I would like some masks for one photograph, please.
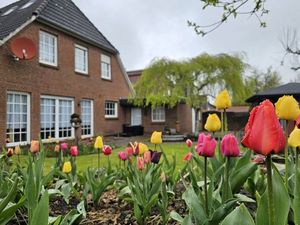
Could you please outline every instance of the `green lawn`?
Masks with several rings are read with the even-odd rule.
[[[173,154],[176,154],[177,168],[179,169],[183,167],[185,163],[186,162],[182,159],[189,150],[185,143],[164,143],[161,145],[168,158],[170,158],[171,159]],[[80,152],[79,150],[79,155],[76,160],[77,168],[77,170],[81,171],[85,171],[88,167],[92,167],[96,168],[97,166],[97,154],[86,155],[80,156]],[[110,155],[110,159],[112,166],[115,166],[119,164],[118,152],[123,150],[126,147],[119,147],[115,149],[114,149],[112,154]],[[55,162],[56,158],[46,158],[45,165],[45,171],[46,173],[50,171],[52,166],[56,163]],[[101,154],[101,167],[103,166],[107,167],[107,156]],[[27,156],[20,156],[20,158],[21,164],[25,164],[27,160]],[[150,149],[154,149],[153,145],[150,144],[148,145]],[[14,160],[17,160],[16,156],[13,156]]]

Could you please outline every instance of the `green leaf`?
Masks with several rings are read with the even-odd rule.
[[[25,199],[26,198],[22,197],[17,204],[12,204],[12,205],[5,208],[2,212],[1,214],[0,212],[0,225],[4,225],[7,224],[14,215],[17,210],[24,204],[25,200]]]
[[[77,210],[73,209],[63,218],[63,219],[61,223],[58,225],[72,225],[75,221],[77,222],[77,219],[83,215],[79,214],[78,214]],[[79,223],[75,223],[77,224]]]
[[[268,194],[268,189],[266,189],[265,193],[262,195],[258,205],[256,220],[256,224],[259,225],[284,225],[286,224],[289,211],[290,207],[290,200],[289,195],[285,186],[282,178],[276,167],[273,164],[273,172],[272,181],[273,187],[274,209],[274,213],[276,218],[275,220],[275,224],[269,224],[269,220],[268,213],[269,215]]]
[[[183,219],[184,220],[177,212],[173,210],[172,212],[171,210],[170,216],[171,218],[181,223],[183,223]]]
[[[220,224],[223,225],[255,225],[255,224],[247,208],[243,204],[237,208],[232,212],[228,215],[226,217],[222,223]]]
[[[239,191],[242,186],[246,181],[250,175],[254,173],[257,168],[257,165],[255,164],[249,163],[244,166],[243,166],[239,169],[234,171],[231,176],[230,182],[233,193],[235,193]]]
[[[236,197],[239,202],[245,202],[254,203],[257,202],[253,199],[245,195],[241,194],[235,194],[234,196]]]
[[[30,221],[30,225],[48,225],[49,207],[49,201],[48,192],[46,191],[41,198],[37,206],[33,212],[32,220]]]
[[[138,224],[142,224],[143,222],[141,214],[142,214],[142,213],[138,205],[139,204],[134,203],[134,214],[136,219],[138,223]]]
[[[294,221],[296,225],[300,225],[300,193],[300,170],[299,167],[296,171],[295,178],[294,198],[293,202],[294,220]]]
[[[0,203],[0,213],[4,210],[8,203],[15,197],[16,191],[18,185],[18,181],[17,174],[14,174],[13,177],[13,182],[14,182],[8,194]]]
[[[232,210],[235,207],[236,203],[236,199],[232,200],[220,205],[220,207],[219,207],[215,210],[214,211],[210,219],[206,224],[212,225],[216,225],[220,224],[220,223]]]

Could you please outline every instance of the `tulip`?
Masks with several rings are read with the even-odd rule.
[[[192,153],[190,152],[189,152],[185,155],[184,160],[186,161],[190,161],[191,157],[192,157]]]
[[[151,152],[150,151],[146,151],[144,154],[144,160],[145,164],[149,164],[151,161]]]
[[[253,163],[258,164],[264,164],[266,157],[263,155],[257,154],[259,155],[255,155],[252,161]]]
[[[286,141],[285,140],[285,136],[282,128],[276,116],[275,110],[273,104],[268,100],[264,100],[260,105],[253,108],[250,114],[250,116],[245,128],[245,134],[242,140],[242,144],[247,147],[251,149],[255,152],[266,156],[272,153],[281,153],[284,149]]]
[[[221,128],[221,122],[217,114],[213,113],[215,114],[209,114],[208,118],[207,119],[204,127],[207,131],[211,132],[215,132],[220,130]]]
[[[276,113],[279,118],[285,120],[296,120],[298,116],[300,113],[299,105],[296,99],[295,100],[293,96],[288,96],[284,95],[284,96],[279,98],[277,102],[275,103]]]
[[[126,153],[128,157],[132,156],[134,151],[133,152],[133,148],[131,147],[127,147],[125,150]]]
[[[15,148],[15,153],[16,155],[20,155],[21,153],[21,149],[19,145],[18,144]]]
[[[134,142],[134,144],[131,142],[129,143],[133,151],[133,155],[136,156],[139,154],[139,144],[136,142]]]
[[[68,148],[68,144],[65,142],[61,143],[61,147],[60,145],[62,151],[66,151]]]
[[[202,133],[199,135],[198,142],[198,143],[196,147],[196,150],[200,156],[209,157],[214,157],[215,150],[217,143],[217,141],[210,135],[206,135]]]
[[[70,173],[72,169],[71,163],[72,162],[68,161],[64,163],[63,166],[63,172],[68,174],[69,173]]]
[[[145,152],[149,150],[148,146],[146,144],[140,143],[138,145],[138,153],[139,155],[143,155]]]
[[[158,164],[160,160],[162,153],[163,152],[160,152],[149,150],[151,153],[151,162],[155,164]]]
[[[71,156],[76,157],[78,156],[78,147],[76,146],[71,146],[70,148],[70,152]]]
[[[30,151],[33,155],[34,154],[38,152],[39,152],[40,146],[39,141],[35,140],[32,140],[31,142]]]
[[[137,167],[139,170],[143,170],[144,168],[144,158],[142,157],[137,157]]]
[[[60,145],[58,144],[56,144],[54,148],[54,152],[58,153],[60,150]]]
[[[119,159],[123,161],[126,161],[128,156],[126,152],[124,151],[120,151],[118,154]]]
[[[107,156],[111,154],[112,152],[112,148],[110,146],[106,145],[105,145],[102,150],[102,153],[103,151],[104,155],[108,155]]]
[[[9,157],[13,156],[14,152],[13,148],[8,148],[7,153],[8,158]]]
[[[288,142],[289,146],[294,147],[292,148],[296,148],[300,146],[300,129],[296,127],[295,127],[293,131],[290,134],[289,139],[288,137]]]
[[[231,107],[231,102],[229,94],[227,90],[224,90],[220,92],[217,96],[215,100],[215,105],[217,109],[226,109],[230,107]]]
[[[191,147],[193,143],[190,139],[187,139],[186,142],[187,147]]]
[[[300,130],[300,114],[299,114],[296,120],[296,125]]]
[[[229,157],[238,157],[240,154],[240,150],[238,144],[238,142],[235,136],[231,134],[228,134],[224,136],[221,142],[221,151],[224,156]]]
[[[160,132],[154,131],[152,134],[151,139],[151,143],[154,144],[161,144],[162,142],[162,132]]]
[[[102,149],[104,145],[103,144],[103,140],[101,136],[97,136],[97,137],[94,144],[94,148],[97,149]]]

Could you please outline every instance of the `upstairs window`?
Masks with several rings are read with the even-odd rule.
[[[152,122],[165,122],[165,109],[162,105],[162,107],[157,107],[154,109],[152,109]]]
[[[87,48],[83,47],[79,45],[75,45],[75,71],[81,73],[88,74],[88,52]]]
[[[45,64],[55,66],[57,66],[57,37],[51,34],[41,31],[40,32],[39,39],[40,37],[39,44],[39,62]]]
[[[102,54],[101,57],[101,76],[104,80],[105,79],[111,80],[111,58],[109,56],[105,55]]]
[[[105,104],[105,118],[116,118],[118,117],[117,102],[110,101],[106,101]]]

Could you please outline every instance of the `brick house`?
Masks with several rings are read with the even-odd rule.
[[[153,109],[150,107],[139,108],[134,106],[130,104],[129,105],[125,98],[122,104],[122,101],[121,104],[126,110],[126,120],[127,124],[134,126],[142,125],[145,133],[150,133],[155,130],[162,131],[168,128],[175,130],[181,134],[189,134],[194,133],[195,129],[195,113],[193,109],[184,103],[177,104],[175,107],[171,108],[166,107],[166,106]],[[143,70],[137,70],[133,71],[127,71],[128,76],[130,80],[133,84],[138,81],[142,74]]]
[[[70,123],[70,115],[76,113],[80,115],[82,120],[82,127],[78,131],[82,137],[91,137],[99,134],[104,135],[122,132],[122,124],[127,123],[126,110],[119,105],[120,98],[128,97],[132,87],[121,61],[118,51],[87,18],[71,0],[21,0],[0,9],[0,140],[0,144],[10,146],[29,143],[31,139],[46,139],[50,136],[56,139],[73,139],[75,135]],[[31,40],[36,47],[36,56],[31,60],[16,59],[11,50],[11,43],[22,36]]]

